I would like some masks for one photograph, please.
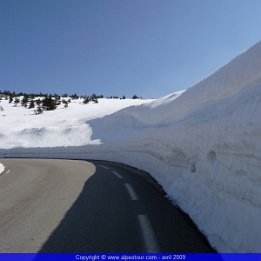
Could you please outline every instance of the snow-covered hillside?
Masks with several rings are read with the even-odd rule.
[[[74,100],[73,99],[66,110],[62,104],[54,111],[46,111],[42,114],[37,115],[34,113],[34,109],[27,109],[21,106],[16,106],[8,101],[3,99],[0,103],[0,105],[4,110],[0,112],[0,148],[27,147],[44,147],[67,146],[77,146],[89,144],[99,144],[99,140],[91,140],[92,130],[86,121],[104,116],[130,106],[134,106],[149,102],[151,100],[129,99],[100,99],[98,104],[91,103],[87,104],[82,104],[83,99],[80,99]]]
[[[261,215],[261,173],[261,52],[261,41],[247,51],[239,56],[216,73],[184,92],[174,93],[163,98],[136,106],[129,107],[106,116],[100,114],[98,119],[93,113],[91,117],[66,116],[65,111],[61,112],[61,118],[53,120],[59,134],[53,139],[59,139],[59,135],[67,128],[76,133],[77,141],[66,143],[75,147],[43,148],[16,148],[9,150],[0,150],[0,154],[20,156],[47,156],[103,159],[123,162],[148,171],[163,185],[169,197],[181,207],[194,221],[207,237],[211,244],[221,252],[261,252],[261,227],[259,223]],[[33,128],[26,123],[22,123],[11,125],[6,115],[3,126],[1,117],[0,138],[2,148],[18,146],[21,138],[23,146],[27,146],[25,139],[32,147],[32,141],[36,134],[31,132],[23,134],[22,129]],[[50,117],[46,113],[46,119],[35,128],[47,128],[46,123]],[[89,126],[81,131],[82,137],[77,131],[82,126]],[[78,146],[78,139],[84,144],[88,143],[93,145]],[[44,146],[44,142],[36,141],[39,145]],[[78,123],[76,130],[71,127]],[[37,132],[37,138],[41,139],[41,135]],[[61,137],[67,137],[65,132]]]

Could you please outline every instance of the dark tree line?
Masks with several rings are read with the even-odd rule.
[[[68,98],[68,97],[72,100],[76,100],[76,99],[89,97],[91,96],[83,95],[77,95],[76,93],[72,94],[65,93],[61,95],[54,93],[55,94],[41,93],[43,92],[35,93],[28,93],[20,92],[18,93],[5,90],[3,91],[0,90],[0,97],[1,99],[1,95],[7,97],[8,100],[10,96],[13,100],[16,97],[26,96],[29,98],[34,99],[37,97],[46,97],[50,96],[56,99],[57,100],[61,99],[61,97]],[[107,99],[126,99],[126,97],[124,94],[122,97],[116,96],[107,96]],[[132,96],[132,99],[142,99],[142,97],[140,97],[135,94],[135,95]],[[104,95],[96,95],[95,93],[96,98],[99,99],[104,98]]]
[[[34,109],[35,114],[41,114],[44,110],[49,111],[54,110],[61,104],[63,104],[64,108],[68,108],[69,104],[72,100],[83,99],[82,103],[87,104],[91,102],[94,103],[98,103],[98,99],[104,98],[104,95],[99,95],[93,94],[89,96],[85,95],[78,96],[76,93],[71,95],[66,93],[62,95],[54,94],[52,95],[44,93],[26,93],[20,92],[18,93],[4,90],[6,91],[0,91],[0,103],[2,99],[9,100],[9,103],[14,103],[14,106],[17,106],[19,104],[25,108]],[[109,99],[126,99],[125,95],[121,96],[123,97],[114,96],[106,97]],[[137,95],[133,95],[132,99],[143,99]]]

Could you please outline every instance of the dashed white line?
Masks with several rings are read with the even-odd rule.
[[[118,177],[120,179],[124,178],[120,175],[120,174],[115,171],[112,171],[112,173]]]
[[[109,168],[103,165],[100,165],[101,167],[108,170]]]
[[[10,173],[10,170],[7,170],[6,174]]]
[[[136,193],[132,187],[129,183],[125,183],[125,186],[128,192],[131,199],[132,200],[138,200],[139,199]]]
[[[142,234],[143,239],[146,252],[151,253],[155,253],[160,252],[160,251],[155,234],[153,230],[150,222],[147,216],[145,215],[138,215],[138,220]]]

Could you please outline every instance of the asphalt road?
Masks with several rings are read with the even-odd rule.
[[[0,177],[0,252],[38,252],[42,253],[67,252],[207,252],[213,251],[203,237],[187,217],[176,208],[149,182],[149,178],[144,176],[129,168],[102,162],[94,162],[62,160],[32,159],[0,159],[6,167],[5,171]]]

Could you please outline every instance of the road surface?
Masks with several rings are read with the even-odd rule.
[[[0,159],[6,168],[4,173],[0,176],[0,252],[38,252],[42,253],[67,252],[213,252],[211,248],[189,219],[170,203],[147,179],[128,168],[103,162],[91,162],[71,160],[29,159]]]

